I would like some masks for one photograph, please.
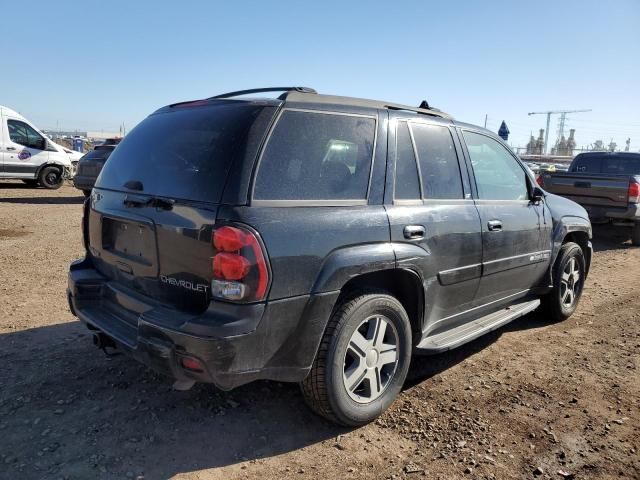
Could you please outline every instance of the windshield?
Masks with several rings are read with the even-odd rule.
[[[176,108],[149,116],[129,133],[122,141],[109,159],[97,180],[95,187],[126,191],[125,182],[140,182],[143,186],[139,193],[209,202],[219,202],[230,165],[236,161],[241,161],[246,149],[249,132],[256,118],[265,107],[252,104],[236,104],[216,104],[204,107],[186,108]]]

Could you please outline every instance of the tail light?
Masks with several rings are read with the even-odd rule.
[[[214,252],[212,263],[213,278],[211,284],[211,292],[214,297],[224,300],[243,302],[251,302],[263,300],[266,295],[269,282],[269,270],[263,248],[256,234],[244,227],[226,225],[215,228],[212,235],[212,241]]]
[[[628,190],[628,202],[631,203],[640,203],[640,184],[635,181],[632,179],[630,182]]]
[[[542,175],[541,174],[537,174],[536,177],[536,182],[540,187],[544,187],[544,180]]]

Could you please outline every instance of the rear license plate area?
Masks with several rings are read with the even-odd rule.
[[[138,222],[124,221],[107,217],[103,217],[102,222],[102,246],[104,250],[137,263],[151,266],[155,250],[154,232],[150,226]]]

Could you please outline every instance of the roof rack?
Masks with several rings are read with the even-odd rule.
[[[425,108],[421,106],[416,108],[403,105],[399,104],[386,104],[385,107],[391,110],[409,111],[421,114],[448,119],[454,119],[450,115],[445,113],[438,109],[433,107]]]
[[[312,93],[316,95],[317,91],[311,88],[307,87],[268,87],[266,88],[262,88],[242,90],[225,93],[214,96],[207,99],[207,100],[216,99],[232,98],[233,97],[257,93],[276,92],[283,92],[287,93],[293,91],[304,93]]]

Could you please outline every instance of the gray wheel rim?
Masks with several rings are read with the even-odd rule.
[[[343,378],[344,386],[351,399],[359,403],[371,403],[382,395],[394,377],[397,368],[399,356],[398,351],[399,338],[396,328],[386,316],[377,314],[367,318],[354,331],[349,341],[345,354],[343,372]]]
[[[582,279],[579,265],[575,257],[571,257],[565,266],[561,276],[560,293],[561,304],[566,307],[572,307],[580,293],[581,285],[581,279]]]

